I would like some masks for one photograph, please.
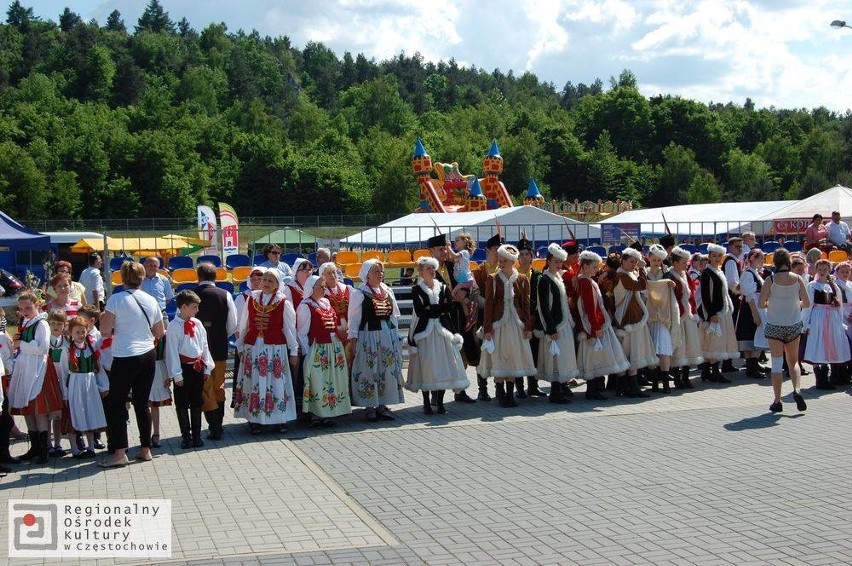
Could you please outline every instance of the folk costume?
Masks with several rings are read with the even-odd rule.
[[[204,401],[203,396],[205,376],[210,376],[214,370],[215,364],[207,340],[207,333],[201,321],[193,317],[187,321],[176,315],[168,325],[165,357],[168,377],[175,381],[175,406],[182,439],[181,448],[198,447],[204,446],[201,436],[201,415]]]
[[[474,279],[481,293],[477,298],[479,308],[478,315],[480,318],[480,323],[484,321],[485,296],[484,291],[486,283],[490,277],[497,273],[498,269],[498,265],[496,261],[492,264],[487,260],[479,265],[473,273]],[[491,399],[487,389],[487,377],[485,377],[478,372],[477,376],[478,394],[477,400],[482,401],[490,401]],[[487,240],[486,245],[486,249],[490,250],[499,248],[505,241],[498,233]],[[481,340],[477,339],[475,343],[477,353],[476,356],[480,363],[482,359],[482,353],[480,348]],[[468,357],[468,365],[478,366],[479,363],[475,364],[471,363]],[[467,352],[467,343],[464,351]],[[444,284],[449,284],[446,280]]]
[[[61,350],[61,360],[59,366],[59,375],[63,398],[67,402],[71,425],[74,431],[85,433],[94,433],[106,430],[106,419],[100,393],[109,391],[109,384],[104,373],[100,371],[98,355],[93,345],[86,341],[82,344],[72,343]],[[93,456],[93,446],[90,442],[88,449]]]
[[[533,321],[534,329],[530,344],[534,363],[537,369],[540,364],[539,352],[540,346],[540,338],[542,334],[542,323],[539,316],[538,291],[538,285],[543,273],[533,268],[531,264],[527,270],[519,269],[519,274],[527,277],[530,281],[530,314]],[[527,386],[527,392],[524,391],[524,378],[516,378],[515,382],[516,388],[516,396],[520,398],[544,396],[545,394],[538,389],[538,375],[526,376]],[[535,252],[534,243],[523,236],[519,241],[518,247],[519,251],[527,251],[534,256]],[[567,388],[567,393],[573,395]]]
[[[730,360],[739,356],[739,351],[737,346],[733,318],[734,307],[729,293],[727,280],[724,273],[720,269],[708,264],[701,274],[701,294],[702,298],[699,313],[702,320],[702,347],[703,355],[708,364],[702,374],[702,379],[722,383],[731,382],[720,373],[720,360]],[[714,244],[708,246],[708,252],[719,253],[724,253],[724,248]],[[717,316],[719,320],[716,324],[711,322],[712,316]]]
[[[538,277],[535,294],[537,305],[536,311],[540,336],[538,340],[538,378],[551,382],[550,402],[560,404],[568,403],[569,398],[567,382],[581,375],[577,365],[574,337],[574,322],[568,306],[568,297],[561,274],[554,273],[549,269]],[[561,250],[558,246],[554,246],[554,251]],[[558,333],[556,341],[551,337]],[[553,256],[559,259],[562,254]]]
[[[312,414],[323,424],[328,425],[332,424],[327,419],[351,413],[351,404],[349,396],[349,376],[344,344],[345,334],[341,334],[337,314],[328,299],[324,297],[316,301],[311,296],[320,277],[311,275],[304,285],[305,297],[296,311],[297,325],[297,334],[301,351],[305,353],[304,366],[304,384],[302,410],[304,414]]]
[[[402,348],[398,332],[400,311],[392,290],[382,282],[375,289],[366,282],[371,268],[377,264],[377,260],[368,260],[361,265],[360,278],[363,283],[357,292],[352,293],[349,308],[349,323],[348,338],[356,340],[351,376],[352,405],[370,409],[404,402],[402,386]]]
[[[516,407],[514,400],[514,378],[536,374],[529,341],[523,334],[534,330],[529,305],[530,295],[529,280],[513,269],[510,276],[500,271],[486,280],[485,286],[484,333],[492,336],[490,346],[484,342],[482,360],[478,370],[479,375],[485,378],[494,376],[498,397],[501,402],[501,407]],[[518,249],[510,245],[502,245],[497,252],[501,258],[517,261]]]
[[[648,267],[647,278],[646,305],[649,312],[649,329],[659,361],[659,366],[651,372],[652,391],[659,392],[659,383],[662,382],[662,393],[670,393],[669,382],[671,378],[670,367],[664,370],[666,363],[670,363],[675,348],[680,345],[682,339],[680,321],[680,314],[672,280],[666,276],[669,270],[664,264],[661,268]],[[661,261],[667,260],[668,254],[661,245],[655,244],[650,247],[649,253]]]
[[[677,302],[681,335],[681,342],[673,351],[671,363],[675,386],[683,388],[692,388],[689,378],[690,366],[701,364],[704,360],[702,353],[699,331],[699,319],[693,298],[693,285],[686,272],[682,274],[670,269],[666,276],[675,282],[674,293]],[[688,259],[689,253],[676,246],[672,251],[670,255]]]
[[[736,334],[739,349],[746,352],[768,349],[768,342],[765,336],[765,326],[766,314],[765,309],[759,309],[759,299],[764,280],[761,274],[752,267],[746,267],[740,277],[740,302],[739,315],[735,322]],[[754,378],[763,378],[770,369],[760,366],[758,357],[746,357],[746,376]],[[753,317],[751,304],[753,304],[758,314],[760,322],[756,324]]]
[[[297,258],[293,264],[293,276],[281,287],[286,299],[292,303],[294,310],[297,310],[303,300],[309,295],[298,280],[299,272],[303,270],[303,265],[311,266],[310,261],[304,258]],[[292,368],[292,377],[294,392],[294,398],[297,417],[301,421],[307,422],[309,418],[308,414],[303,416],[303,394],[305,389],[304,370],[304,365],[306,350],[301,350],[300,355],[299,362],[295,368]]]
[[[411,391],[423,393],[424,413],[432,414],[429,394],[436,398],[437,413],[444,414],[443,396],[446,389],[462,390],[470,386],[460,352],[464,344],[463,336],[457,333],[453,318],[454,305],[449,288],[436,278],[429,286],[422,280],[412,287],[413,311],[408,337],[409,357],[409,365],[405,388]],[[427,265],[437,268],[438,263],[437,259],[424,257],[418,260],[418,266]]]
[[[275,294],[267,294],[260,290],[252,292],[242,319],[239,324],[238,346],[242,351],[241,371],[235,394],[235,417],[248,419],[254,434],[262,432],[262,425],[281,425],[296,418],[293,388],[289,356],[298,356],[295,310],[279,287]]]
[[[247,288],[238,294],[234,301],[237,322],[241,321],[247,307],[248,301],[253,289]],[[241,353],[239,348],[235,348],[234,362],[233,367],[232,392],[232,397],[230,407],[233,410],[235,406],[234,398],[241,366]],[[266,271],[266,267],[254,266],[249,274],[249,278],[255,274],[263,275]]]
[[[850,361],[850,350],[843,326],[843,317],[840,290],[832,278],[827,281],[813,280],[807,284],[807,292],[812,306],[803,310],[802,317],[804,327],[808,332],[808,338],[805,348],[803,360],[813,364],[817,388],[829,388],[829,364],[844,364]]]
[[[630,363],[625,384],[630,395],[636,397],[646,396],[639,388],[637,373],[639,369],[656,366],[658,361],[648,325],[648,311],[640,293],[647,289],[645,271],[630,272],[621,267],[617,271],[613,294],[615,311],[614,324],[625,355]],[[623,257],[630,256],[641,258],[641,253],[628,247],[623,253]]]
[[[165,358],[167,334],[160,338],[155,338],[155,374],[149,397],[149,406],[156,407],[170,406],[172,403],[172,397],[170,388],[165,385],[165,381],[169,378],[167,366]]]

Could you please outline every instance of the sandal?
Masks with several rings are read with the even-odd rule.
[[[161,446],[159,442],[160,438],[159,434],[155,434],[151,436],[150,448],[160,448]]]

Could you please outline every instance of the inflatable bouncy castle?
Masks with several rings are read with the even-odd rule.
[[[418,139],[412,157],[412,171],[417,181],[420,195],[420,206],[417,212],[463,212],[487,210],[514,206],[506,188],[498,178],[503,169],[503,160],[500,155],[496,140],[492,141],[491,147],[483,162],[484,177],[480,179],[473,175],[462,174],[457,163],[437,163],[433,164],[423,145],[422,140]]]

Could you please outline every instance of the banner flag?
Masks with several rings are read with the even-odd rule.
[[[198,233],[199,238],[206,240],[210,242],[210,247],[204,249],[204,255],[219,255],[218,249],[217,226],[216,215],[209,206],[197,205]]]
[[[220,223],[222,231],[222,239],[223,243],[222,247],[225,257],[237,254],[239,249],[239,237],[238,218],[234,208],[225,203],[219,202]]]

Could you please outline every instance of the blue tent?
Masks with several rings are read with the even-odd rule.
[[[0,252],[12,252],[33,250],[34,251],[47,251],[50,247],[50,237],[29,229],[18,223],[1,211],[0,212]]]

